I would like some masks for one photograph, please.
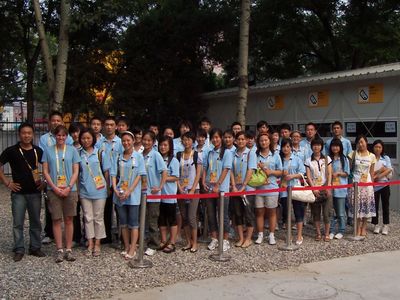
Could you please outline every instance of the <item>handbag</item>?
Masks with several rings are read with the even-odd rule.
[[[300,201],[306,203],[314,203],[316,199],[316,198],[312,190],[292,190],[292,199],[298,201]],[[302,173],[301,175],[304,183],[304,187],[306,187],[310,186],[309,185],[306,181]],[[294,186],[295,187],[303,187],[302,184]]]
[[[257,170],[252,174],[251,178],[248,183],[249,186],[254,187],[258,187],[264,185],[265,185],[266,182],[268,178],[264,171],[259,168],[257,168]]]

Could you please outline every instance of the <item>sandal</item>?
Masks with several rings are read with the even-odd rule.
[[[174,252],[175,252],[176,249],[175,244],[169,244],[165,247],[164,247],[162,251],[165,253],[169,253],[167,254]]]
[[[126,254],[124,257],[126,260],[130,260],[134,258],[136,254],[136,253],[135,251],[133,255]]]
[[[241,246],[241,248],[246,248],[250,247],[253,243],[251,240],[246,240]]]
[[[101,253],[100,249],[95,249],[93,252],[93,257],[99,257]]]
[[[234,244],[236,248],[237,247],[241,247],[242,246],[244,242],[239,241]]]
[[[192,246],[190,245],[188,246],[186,246],[181,249],[183,251],[187,251],[192,249]]]
[[[198,252],[198,249],[196,248],[191,248],[190,251],[190,253],[194,253]]]
[[[89,249],[89,247],[86,252],[86,256],[89,257],[91,257],[93,254],[93,249]]]
[[[328,237],[326,234],[324,240],[326,242],[330,242],[330,238],[328,234]]]
[[[321,241],[322,237],[321,234],[317,234],[315,238],[315,241]]]
[[[168,246],[168,242],[160,242],[160,244],[158,250],[161,251]]]

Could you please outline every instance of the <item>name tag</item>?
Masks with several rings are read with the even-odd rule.
[[[236,179],[236,184],[242,184],[242,175],[240,172],[239,174],[237,174],[236,178],[235,181]]]
[[[128,189],[128,181],[122,181],[120,185],[120,189],[124,191],[125,193]]]
[[[33,170],[32,171],[32,175],[35,183],[37,184],[41,182],[41,179],[39,174],[39,170],[37,169]]]
[[[315,185],[318,186],[322,186],[322,177],[320,176],[321,177],[317,177],[315,180]]]
[[[57,176],[57,187],[60,188],[66,188],[67,186],[67,180],[65,175],[61,175]]]
[[[211,172],[210,175],[210,183],[216,183],[217,179],[217,173],[215,172]]]
[[[287,186],[287,181],[286,180],[282,180],[281,182],[281,186],[282,188],[286,188]]]
[[[183,178],[181,181],[181,186],[183,187],[187,187],[189,184],[189,178]]]
[[[105,186],[104,180],[103,180],[102,176],[98,176],[94,177],[94,179],[95,185],[97,190],[100,190],[104,188]]]
[[[367,182],[368,178],[368,174],[365,173],[361,175],[361,177],[360,181],[363,182]]]
[[[333,180],[332,184],[336,186],[336,185],[340,185],[340,178],[338,177],[334,177]]]

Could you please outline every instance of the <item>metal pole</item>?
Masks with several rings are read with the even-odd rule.
[[[144,247],[145,225],[146,209],[147,203],[147,196],[146,192],[142,192],[141,197],[140,219],[140,228],[139,243],[138,258],[134,260],[129,262],[128,265],[132,268],[151,268],[153,265],[151,261],[143,259],[144,253]]]
[[[292,226],[291,222],[292,202],[292,187],[288,185],[287,190],[287,228],[286,241],[286,245],[278,247],[279,250],[283,250],[290,251],[298,250],[299,247],[297,245],[293,245],[292,242]]]
[[[354,182],[353,185],[354,189],[353,202],[353,236],[349,237],[350,240],[355,241],[360,241],[364,240],[364,237],[362,236],[357,235],[358,221],[358,192],[359,188],[358,186],[358,182]]]
[[[214,254],[209,256],[211,260],[223,262],[228,261],[230,260],[230,256],[226,255],[224,255],[223,251],[223,247],[224,227],[224,192],[220,192],[219,201],[219,239],[218,254]]]

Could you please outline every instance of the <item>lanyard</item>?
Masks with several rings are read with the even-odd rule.
[[[83,156],[85,160],[86,164],[88,170],[90,175],[93,179],[93,181],[95,177],[93,172],[91,168],[90,167],[88,157],[85,153]],[[101,162],[98,162],[99,172],[99,177],[102,173],[100,163]]]
[[[62,160],[62,173],[60,173],[59,158],[57,145],[55,145],[56,164],[57,174],[57,175],[64,174],[65,166],[65,157],[66,149],[66,145],[64,144]]]
[[[243,162],[243,155],[246,154],[244,150],[241,154],[241,156],[239,168],[237,168],[237,163],[238,159],[237,158],[239,157],[235,157],[236,159],[235,158],[234,170],[234,174],[237,175],[242,172]]]
[[[265,166],[266,164],[266,168],[269,169],[270,169],[270,158],[273,156],[269,154],[271,154],[271,150],[268,154],[268,158],[267,156],[265,163],[260,160],[260,162],[264,164]],[[264,157],[260,154],[262,153],[258,154],[262,157]]]
[[[184,152],[182,152],[181,163],[181,176],[184,177],[185,177],[184,174]],[[190,160],[192,159],[194,152],[193,150],[192,150],[188,159],[188,160],[189,161],[187,165],[189,168]],[[190,171],[186,172],[189,173],[189,172]]]
[[[124,180],[123,181],[124,176],[124,162],[121,158],[120,163],[120,177],[123,182]],[[132,162],[131,169],[130,169],[127,181],[130,182],[130,180],[132,176],[134,168],[134,159],[132,156],[130,157]]]
[[[213,151],[212,156],[212,158],[210,162],[210,169],[212,173],[213,171],[213,167],[214,153],[217,153],[218,156],[216,160],[216,166],[215,171],[217,174],[218,170],[218,165],[219,157],[219,153],[215,151]]]
[[[28,167],[32,172],[33,170],[31,166],[25,157],[21,148],[19,148],[19,150]],[[35,169],[38,169],[38,157],[37,152],[35,148],[33,148],[35,156]]]
[[[47,143],[50,148],[53,144],[52,137],[54,136],[50,133],[52,132],[49,132]]]
[[[113,155],[114,149],[114,147],[116,142],[113,140],[112,139],[111,144],[112,144],[110,154],[110,158],[111,160]],[[106,139],[105,139],[102,146],[104,152],[105,150],[106,152],[106,143],[109,144],[108,140]]]

